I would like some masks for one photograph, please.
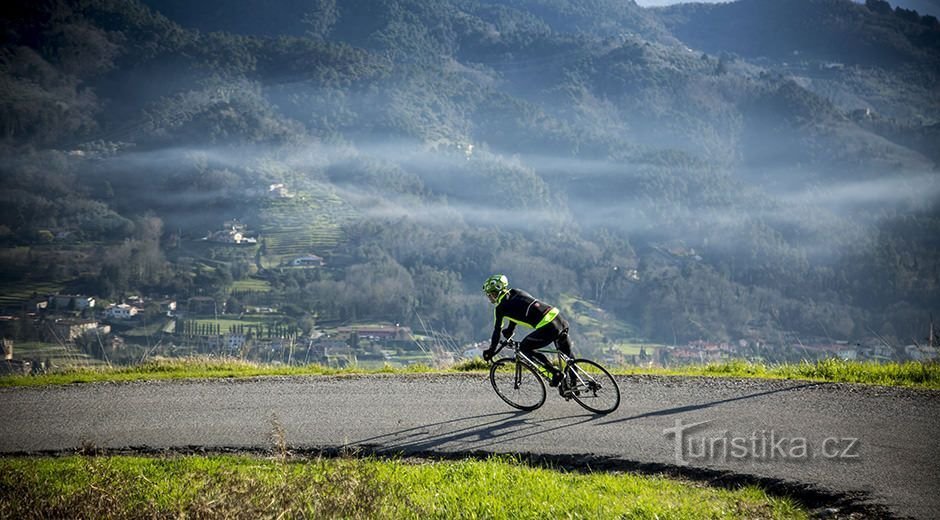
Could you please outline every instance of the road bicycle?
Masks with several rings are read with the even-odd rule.
[[[542,406],[546,398],[545,382],[551,380],[551,374],[521,351],[519,342],[509,339],[500,342],[496,353],[507,347],[512,349],[514,355],[496,360],[491,364],[489,376],[493,387],[499,397],[509,405],[521,410],[532,411]],[[620,402],[620,391],[616,382],[607,370],[595,362],[587,359],[574,359],[555,348],[538,351],[548,354],[555,353],[558,358],[558,366],[562,368],[563,377],[559,385],[559,394],[567,400],[573,399],[581,406],[590,411],[600,414],[606,414],[616,410]]]

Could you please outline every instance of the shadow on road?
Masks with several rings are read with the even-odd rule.
[[[478,450],[596,421],[601,421],[606,417],[593,414],[582,414],[562,417],[542,418],[531,416],[530,412],[506,411],[450,419],[411,427],[351,442],[348,446],[371,446],[383,451],[426,452],[442,449],[448,451]],[[698,404],[653,411],[627,417],[596,422],[597,425],[610,425],[643,418],[684,413],[708,408],[727,403],[822,385],[822,383],[805,383],[787,387]]]
[[[708,408],[722,404],[741,400],[750,399],[773,394],[792,391],[797,389],[815,387],[824,385],[826,383],[805,383],[784,388],[776,389],[720,400],[700,404],[690,405],[648,412],[641,414],[619,419],[611,420],[600,423],[602,425],[614,424],[648,417],[663,416],[689,412]]]
[[[509,411],[465,417],[421,425],[353,442],[351,445],[370,446],[379,447],[383,450],[409,452],[424,452],[444,447],[451,450],[476,450],[549,432],[582,424],[596,419],[598,416],[591,414],[539,419],[526,417],[530,412]]]

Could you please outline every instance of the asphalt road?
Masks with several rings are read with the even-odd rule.
[[[617,412],[599,417],[551,393],[544,407],[530,414],[514,411],[497,398],[483,374],[281,378],[76,385],[38,389],[0,389],[0,453],[17,453],[70,450],[91,445],[101,448],[271,448],[273,431],[280,429],[290,447],[315,449],[357,446],[376,451],[453,454],[472,452],[524,453],[548,456],[589,456],[612,467],[662,469],[682,474],[754,476],[762,481],[801,484],[877,506],[896,516],[940,519],[940,392],[918,390],[804,382],[635,376],[618,378],[624,398]]]

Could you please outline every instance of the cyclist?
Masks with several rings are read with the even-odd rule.
[[[539,301],[525,291],[509,287],[508,278],[500,273],[487,278],[483,286],[483,291],[495,306],[495,321],[490,347],[483,352],[483,358],[488,361],[492,358],[498,345],[500,333],[507,338],[511,338],[518,323],[535,329],[520,342],[520,349],[529,357],[536,361],[552,374],[550,385],[555,387],[561,382],[562,374],[545,355],[535,350],[556,342],[557,348],[567,356],[572,357],[570,341],[568,337],[569,324],[559,313],[558,309]],[[501,331],[504,318],[509,321],[508,325]]]

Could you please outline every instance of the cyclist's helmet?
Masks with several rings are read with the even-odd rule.
[[[487,278],[483,285],[483,292],[488,295],[498,295],[508,290],[509,288],[508,278],[502,274],[496,274]]]

